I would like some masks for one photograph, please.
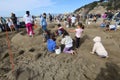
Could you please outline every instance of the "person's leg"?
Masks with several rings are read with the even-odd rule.
[[[16,32],[17,31],[19,31],[19,29],[17,25],[18,24],[14,24]]]
[[[28,35],[31,36],[30,25],[28,25]]]
[[[12,26],[9,27],[11,32],[12,32]]]
[[[71,54],[72,52],[73,51],[69,50],[71,48],[67,48],[65,47],[63,51],[64,53],[68,53]]]
[[[0,32],[2,32],[2,27],[0,23]]]
[[[77,38],[76,36],[76,48],[79,48],[80,44],[80,38]]]
[[[33,26],[31,23],[29,27],[30,27],[30,35],[34,35]]]
[[[46,26],[42,26],[42,30],[44,31],[47,30]]]
[[[2,26],[2,31],[6,31],[5,25],[3,23]]]
[[[29,36],[29,28],[28,30],[29,24],[26,24],[26,30]]]

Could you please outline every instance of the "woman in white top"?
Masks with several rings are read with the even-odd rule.
[[[75,27],[76,17],[74,15],[71,17],[72,27]]]
[[[12,32],[15,28],[15,27],[11,19],[8,18],[7,21],[7,23],[11,31]]]
[[[95,42],[93,48],[92,53],[91,51],[92,54],[97,53],[97,55],[103,58],[107,58],[108,56],[108,54],[106,50],[102,44],[101,41],[101,37],[97,36],[92,40]]]
[[[33,24],[32,26],[33,19],[32,16],[31,16],[29,11],[26,11],[26,14],[24,15],[24,19],[26,26],[26,28],[28,35],[33,37],[34,33],[33,30],[33,26],[32,28]]]
[[[72,39],[66,31],[63,33],[63,40],[62,38],[61,44],[64,44],[65,46],[63,52],[65,53],[74,54],[74,51],[72,50],[73,44],[73,40]]]

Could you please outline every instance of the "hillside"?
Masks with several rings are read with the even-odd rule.
[[[118,0],[101,0],[99,1],[95,1],[89,4],[87,4],[79,8],[74,11],[75,13],[80,12],[81,12],[82,9],[87,9],[87,13],[88,13],[95,8],[100,6],[101,7],[102,7],[106,10],[116,10],[120,9],[120,5],[119,7],[120,3],[120,1]],[[99,8],[98,10],[100,10]]]
[[[81,39],[81,45],[79,49],[75,51],[78,53],[75,55],[66,54],[62,53],[58,55],[54,54],[48,52],[46,48],[46,43],[43,43],[42,39],[42,35],[40,31],[41,31],[40,27],[38,27],[35,31],[36,34],[35,34],[34,38],[28,37],[25,31],[25,29],[21,31],[22,32],[16,34],[12,33],[9,33],[11,42],[11,49],[13,53],[14,57],[14,62],[15,66],[14,71],[13,73],[10,66],[12,66],[11,65],[9,61],[9,57],[7,47],[5,40],[6,38],[5,33],[1,33],[0,36],[1,37],[0,42],[1,40],[0,47],[1,45],[0,52],[0,61],[1,59],[0,66],[0,80],[120,80],[120,59],[119,61],[120,55],[120,50],[119,52],[120,46],[120,35],[119,37],[120,32],[118,31],[110,33],[105,32],[99,28],[98,28],[96,24],[92,24],[85,28],[85,29]],[[90,53],[92,49],[93,43],[92,39],[97,35],[102,37],[102,41],[109,54],[109,58],[108,59],[104,59],[100,58],[96,55],[94,55],[90,54]],[[48,30],[54,30],[57,28],[55,27],[51,27],[56,24],[49,24],[48,28],[50,29]],[[74,40],[74,33],[70,33],[71,36]],[[68,29],[65,30],[69,30],[69,27]],[[59,41],[59,37],[58,40],[56,41]]]

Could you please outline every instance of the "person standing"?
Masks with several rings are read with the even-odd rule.
[[[52,16],[49,12],[49,21],[52,22],[53,17]]]
[[[70,32],[76,32],[75,38],[76,38],[75,44],[76,42],[76,48],[79,48],[80,44],[80,39],[83,32],[84,26],[83,27],[82,23],[78,23],[77,28],[74,30],[70,30]]]
[[[29,36],[31,37],[32,35],[32,38],[34,34],[33,29],[33,24],[32,26],[33,21],[32,16],[31,16],[29,11],[26,11],[26,14],[24,16],[24,20],[26,25],[26,29]]]
[[[46,17],[46,13],[43,13],[42,17],[41,15],[40,18],[40,24],[42,28],[43,31],[46,31],[47,29],[47,24]]]
[[[6,23],[6,22],[5,18],[1,17],[0,18],[0,22],[2,31],[3,31],[7,30]]]
[[[67,20],[68,22],[68,26],[71,27],[71,17],[69,15]]]
[[[72,27],[75,27],[76,17],[74,15],[71,17]]]
[[[11,13],[11,17],[10,18],[12,21],[16,31],[17,31],[18,33],[19,29],[17,25],[17,18],[15,14],[13,13]]]
[[[8,27],[9,27],[11,32],[15,29],[14,25],[11,19],[9,17],[7,20]]]

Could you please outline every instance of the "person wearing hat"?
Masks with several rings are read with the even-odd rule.
[[[101,37],[97,36],[92,40],[94,41],[94,45],[91,53],[94,54],[95,53],[99,56],[103,58],[107,58],[108,57],[108,53],[101,42]]]

